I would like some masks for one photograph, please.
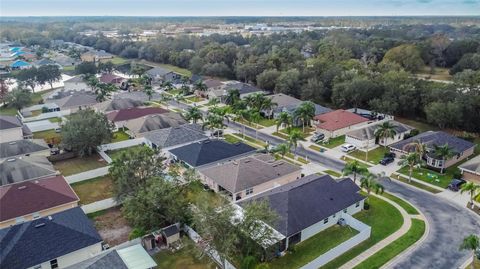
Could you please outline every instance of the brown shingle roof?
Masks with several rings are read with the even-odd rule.
[[[111,112],[107,114],[107,118],[111,121],[115,122],[129,120],[138,118],[143,117],[148,115],[161,114],[169,112],[168,110],[162,108],[154,107],[147,107],[143,108],[135,107],[134,108],[122,109],[117,111]]]
[[[27,181],[0,187],[0,221],[3,221],[23,216],[54,207],[59,206],[79,200],[79,199],[70,186],[65,180],[63,176],[56,176],[54,177],[46,178],[37,180]]]
[[[323,129],[330,131],[333,131],[357,124],[368,121],[369,120],[356,114],[345,110],[340,109],[334,111],[319,115],[314,118],[320,122],[317,126],[318,128]]]

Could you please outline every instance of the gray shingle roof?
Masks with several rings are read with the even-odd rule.
[[[63,108],[73,108],[81,106],[88,106],[93,105],[98,103],[96,99],[96,95],[94,93],[84,92],[77,92],[63,98],[54,100],[52,101],[60,107]]]
[[[363,128],[354,130],[347,133],[347,135],[356,138],[360,140],[367,140],[374,139],[375,137],[375,131],[379,126],[381,124],[374,124]],[[394,121],[390,121],[388,122],[395,126],[394,129],[396,132],[398,134],[406,132],[412,130],[413,128],[407,125]]]
[[[239,192],[284,176],[292,173],[301,171],[301,167],[294,165],[282,160],[278,161],[268,154],[259,154],[227,162],[201,170],[201,173],[211,179],[219,185],[232,193]]]
[[[159,67],[155,67],[151,69],[147,71],[146,70],[146,74],[150,75],[151,76],[163,76],[169,73],[171,73],[174,71],[165,68]]]
[[[27,139],[22,139],[24,140],[19,140],[15,141],[0,143],[0,159],[18,156],[32,153],[40,151],[48,150],[49,148],[47,144],[41,139],[35,139],[31,140]]]
[[[204,133],[199,125],[193,124],[186,124],[181,126],[168,128],[149,132],[143,134],[144,137],[158,147],[162,148],[166,148],[188,143],[207,139],[208,137],[204,135]]]
[[[17,128],[22,126],[22,124],[18,118],[14,116],[6,116],[0,115],[0,130],[4,130],[13,128]]]
[[[128,98],[116,98],[112,100],[108,100],[97,105],[101,111],[107,112],[125,109],[142,106],[143,102],[139,100],[136,100]]]
[[[298,99],[285,94],[275,94],[269,96],[276,105],[277,103],[277,109],[281,110],[284,107],[297,106],[302,103],[302,101]]]
[[[171,112],[167,112],[167,113],[151,115],[127,121],[125,125],[130,131],[137,134],[167,128],[173,127],[177,127],[181,125],[188,123],[179,113]]]
[[[55,175],[56,171],[51,163],[43,156],[24,156],[22,157],[7,159],[0,161],[0,175],[1,185],[4,185],[23,181],[27,180],[32,179]]]
[[[232,144],[221,140],[206,140],[170,150],[171,153],[181,160],[193,167],[196,167],[228,159],[233,159],[245,154],[253,154],[256,150],[255,148],[243,143]]]
[[[129,269],[121,258],[116,250],[112,250],[105,253],[102,253],[94,257],[84,261],[68,267],[65,269],[108,269],[112,268],[119,269]]]
[[[149,100],[149,98],[144,91],[133,91],[131,92],[124,92],[118,93],[113,96],[114,99],[128,98],[133,100],[145,102]],[[158,93],[156,92],[152,95],[151,100],[159,100],[163,97]]]
[[[475,146],[476,145],[472,143],[441,131],[428,131],[402,141],[390,145],[390,147],[402,151],[406,151],[406,146],[411,143],[418,141],[426,145],[428,149],[433,149],[434,145],[441,146],[448,144],[451,149],[456,153],[460,153],[465,151]]]
[[[480,174],[480,155],[464,163],[459,166],[460,169],[467,170],[474,173]]]
[[[28,268],[70,253],[101,242],[101,238],[91,222],[86,216],[80,207],[76,207],[56,214],[53,214],[51,220],[47,217],[16,225],[0,230],[0,244],[3,250],[0,252],[1,268]]]
[[[344,179],[338,182],[328,175],[321,176],[315,175],[310,175],[290,183],[257,195],[241,203],[242,207],[251,200],[266,200],[274,211],[276,211],[280,218],[275,226],[276,230],[286,236],[290,236],[320,221],[366,198],[359,194],[360,188],[350,179]]]

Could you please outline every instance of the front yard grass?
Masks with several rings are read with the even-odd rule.
[[[342,156],[341,159],[346,162],[351,162],[356,160],[352,158],[347,156]],[[373,166],[367,163],[361,162],[358,162],[362,165],[368,168],[372,167]]]
[[[111,142],[113,143],[127,140],[129,139],[129,135],[124,132],[126,131],[118,131],[113,133],[113,138]]]
[[[356,150],[347,154],[351,156],[361,160],[366,161],[375,165],[379,163],[383,158],[385,154],[389,152],[388,148],[386,148],[382,146],[381,146],[369,151],[368,152],[368,159],[366,159],[366,154],[364,151]]]
[[[239,138],[243,139],[249,142],[257,145],[261,147],[265,147],[267,144],[263,141],[256,139],[246,135],[245,136],[240,133],[235,133],[234,135]]]
[[[212,269],[216,268],[216,264],[206,255],[202,257],[202,259],[197,258],[196,254],[197,250],[195,248],[194,242],[184,236],[181,240],[183,246],[180,250],[173,252],[169,250],[164,250],[159,252],[152,257],[156,261],[158,269],[168,269],[172,268],[191,269]]]
[[[305,128],[304,132],[302,127],[297,127],[297,126],[295,127],[285,128],[280,130],[280,132],[288,136],[290,132],[295,130],[299,131],[304,139],[312,134],[315,130],[315,128],[309,127],[305,127]]]
[[[396,203],[404,209],[409,214],[414,215],[418,215],[419,213],[415,208],[404,200],[398,197],[393,195],[386,192],[385,192],[381,195],[391,200]]]
[[[78,157],[74,158],[55,162],[53,164],[56,170],[61,171],[62,175],[67,176],[87,171],[95,169],[106,166],[106,162],[97,154],[92,154],[94,155],[83,157],[84,158]]]
[[[335,225],[294,246],[293,245],[294,252],[288,252],[285,256],[275,259],[269,264],[271,268],[299,268],[340,244],[358,234],[358,231],[349,227],[342,227],[338,225]]]
[[[322,267],[322,269],[326,268],[330,269],[338,268],[372,246],[395,232],[403,225],[403,218],[398,210],[392,205],[387,202],[373,196],[369,197],[370,210],[364,210],[354,215],[355,218],[364,223],[372,227],[371,235],[370,238],[361,243]]]
[[[341,177],[342,175],[342,174],[333,170],[326,170],[322,172],[325,173],[335,177]]]
[[[430,192],[434,194],[438,193],[442,192],[441,191],[426,185],[421,183],[419,183],[413,180],[410,182],[409,182],[407,177],[401,176],[397,176],[393,175],[390,177],[398,180],[402,182],[413,186],[424,190]]]
[[[316,145],[310,145],[309,148],[315,150],[315,151],[324,152],[326,149]]]
[[[331,149],[341,145],[345,143],[345,135],[344,135],[328,139],[324,142],[323,141],[320,145]]]
[[[457,164],[453,166],[446,169],[443,174],[423,167],[419,168],[413,170],[412,177],[439,187],[444,188],[448,187],[448,185],[457,173],[458,167],[457,169]],[[408,179],[409,171],[408,167],[404,167],[397,171],[398,172],[404,174]]]
[[[478,269],[480,269],[480,259],[476,258],[475,256],[474,259],[472,263],[468,266],[465,268],[472,268],[473,265],[473,268]]]
[[[419,240],[423,235],[425,231],[425,222],[421,220],[416,219],[412,219],[412,225],[406,234],[405,234],[376,253],[364,261],[354,268],[357,269],[364,269],[379,268],[386,263]]]
[[[60,133],[56,133],[55,130],[51,129],[52,130],[48,130],[36,132],[33,133],[33,138],[36,139],[42,139],[47,143],[56,144],[60,143],[61,139],[61,137]]]
[[[204,99],[200,97],[196,96],[192,96],[184,99],[190,102],[193,102],[194,103],[203,101]]]
[[[233,135],[229,134],[225,134],[224,136],[225,140],[226,141],[233,144],[237,143],[242,142],[242,140]]]
[[[84,205],[105,199],[113,197],[113,185],[112,179],[109,174],[105,176],[103,176],[87,180],[75,183],[71,185],[77,195],[80,199],[80,204]]]
[[[276,123],[275,124],[275,119],[271,119],[265,118],[262,117],[260,121],[259,120],[259,124],[265,127],[270,127],[275,125]]]

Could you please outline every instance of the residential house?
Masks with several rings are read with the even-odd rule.
[[[274,226],[275,229],[286,237],[280,247],[279,251],[283,251],[296,244],[306,240],[318,233],[338,223],[343,214],[353,215],[361,211],[363,208],[366,197],[360,194],[360,188],[349,178],[337,181],[328,175],[321,176],[313,174],[258,194],[241,202],[240,205],[244,206],[251,201],[267,201],[270,206],[278,215],[279,219]]]
[[[233,81],[221,82],[220,86],[209,87],[209,85],[217,85],[218,81],[210,81],[209,83],[207,86],[207,95],[208,99],[217,98],[220,102],[225,102],[227,97],[230,90],[239,90],[240,98],[242,99],[249,95],[257,93],[266,93],[265,91],[254,86],[249,84],[237,81]]]
[[[145,74],[151,78],[153,82],[163,82],[167,81],[172,83],[180,79],[183,76],[170,70],[162,67],[155,67],[145,72]]]
[[[473,182],[477,184],[480,184],[480,155],[479,155],[466,162],[462,164],[458,167],[462,173],[464,179]]]
[[[103,102],[98,104],[95,106],[99,111],[104,112],[108,112],[117,111],[121,110],[134,108],[143,106],[145,104],[141,101],[128,98],[115,98]]]
[[[181,114],[174,112],[165,112],[167,113],[149,115],[142,117],[133,119],[126,122],[124,126],[129,130],[125,131],[132,137],[143,137],[143,133],[166,128],[175,127],[188,123]]]
[[[216,79],[207,79],[203,81],[203,83],[206,87],[206,91],[204,92],[196,92],[196,94],[203,97],[207,97],[208,99],[217,98],[217,91],[219,96],[224,94],[224,90],[222,89],[223,83],[224,82]]]
[[[104,73],[100,75],[99,80],[100,82],[108,84],[112,84],[118,87],[122,86],[122,82],[123,84],[126,80],[125,78],[109,73]]]
[[[200,82],[198,81],[203,81],[203,77],[199,75],[195,74],[191,74],[193,75],[191,76],[189,81],[190,81],[191,84],[194,84]]]
[[[256,148],[250,146],[246,144],[242,143],[231,144],[222,140],[207,140],[195,143],[194,143],[181,147],[169,150],[171,156],[173,160],[181,162],[193,168],[203,168],[223,162],[250,155],[256,153]]]
[[[351,112],[344,110],[341,109],[319,115],[315,116],[314,120],[316,124],[317,133],[323,133],[327,139],[330,138],[334,138],[339,136],[344,135],[348,132],[354,129],[359,128],[369,123],[369,120],[363,117]]]
[[[155,91],[151,97],[150,97],[143,91],[128,91],[126,92],[121,92],[114,95],[113,96],[114,99],[131,99],[144,102],[147,102],[151,100],[160,100],[162,99],[162,95],[156,92]]]
[[[18,60],[10,64],[10,67],[12,70],[27,69],[31,68],[32,66],[31,64],[25,61],[21,60]]]
[[[65,97],[62,97],[58,99],[49,99],[45,100],[45,103],[54,103],[63,111],[69,110],[72,113],[76,112],[79,110],[89,108],[97,104],[98,103],[97,99],[97,95],[92,92],[77,91],[72,91],[74,92],[67,93]],[[64,95],[62,93],[59,97]]]
[[[30,117],[34,116],[35,113],[39,111],[43,113],[54,112],[60,111],[60,109],[57,104],[51,103],[43,103],[45,104],[40,104],[29,106],[31,107],[24,108],[20,111],[23,117]]]
[[[22,139],[29,139],[33,137],[33,135],[30,129],[20,121],[17,117],[13,116],[8,116],[0,115],[0,132],[1,142],[7,142],[14,141]]]
[[[58,54],[52,58],[53,60],[54,61],[63,67],[68,67],[77,65],[80,62],[77,60],[72,58],[72,57],[61,54]]]
[[[44,156],[46,157],[50,155],[50,149],[43,139],[24,139],[20,140],[12,141],[0,143],[0,160],[19,157],[24,156],[29,156],[33,155],[38,156]]]
[[[45,156],[23,156],[19,157],[0,160],[0,186],[16,183],[28,180],[40,179],[41,178],[53,176],[57,174],[57,172],[53,166],[48,160]]]
[[[92,50],[81,54],[80,59],[84,62],[95,62],[106,61],[113,58],[114,57],[112,54],[108,53],[103,50]]]
[[[79,75],[78,75],[64,81],[64,87],[63,91],[69,92],[70,91],[92,91],[92,89],[90,86],[89,87],[85,81],[83,76]]]
[[[88,259],[102,251],[102,239],[89,219],[80,207],[77,207],[47,216],[0,230],[0,244],[3,250],[0,252],[1,268],[37,268],[41,269],[60,268],[64,268]]]
[[[56,65],[57,66],[61,69],[63,68],[62,66],[52,60],[44,58],[33,62],[33,66],[37,67],[38,68],[42,66],[52,65]]]
[[[138,119],[150,115],[154,115],[168,113],[169,111],[165,109],[157,107],[131,107],[133,108],[122,109],[110,112],[106,114],[108,119],[115,124],[116,128],[120,129],[125,127],[128,121]],[[116,100],[127,100],[125,99],[113,99]]]
[[[390,150],[401,155],[407,154],[409,152],[414,151],[414,147],[410,145],[417,142],[424,144],[427,150],[424,157],[428,166],[437,169],[447,168],[471,156],[474,152],[475,144],[446,133],[442,131],[428,131],[402,141],[393,144],[389,146]],[[435,154],[435,146],[443,146],[447,144],[453,152],[454,156],[444,161],[443,159]]]
[[[143,136],[150,147],[154,149],[158,149],[167,150],[183,146],[201,141],[208,139],[208,138],[204,133],[201,126],[194,124],[184,124],[184,125],[157,130],[144,133]]]
[[[0,187],[0,229],[2,229],[17,224],[48,216],[78,206],[79,199],[71,187],[66,181],[63,176],[56,176],[40,179],[21,182]]]
[[[365,127],[347,132],[345,138],[345,142],[354,145],[358,148],[367,150],[375,147],[378,145],[387,146],[402,140],[405,138],[405,135],[409,134],[413,128],[409,126],[392,120],[387,122],[394,126],[395,136],[387,138],[376,139],[375,133],[378,128],[380,124],[379,122],[371,124]]]
[[[275,188],[296,180],[300,178],[302,169],[298,166],[282,160],[277,160],[272,156],[268,154],[258,154],[244,157],[218,164],[214,166],[208,167],[199,171],[202,176],[203,182],[216,192],[225,192],[232,200],[237,201],[266,191],[270,189]]]
[[[140,244],[136,244],[131,246],[104,251],[97,255],[82,262],[73,265],[66,268],[67,269],[139,269],[153,269],[157,267],[156,263],[153,259]]]

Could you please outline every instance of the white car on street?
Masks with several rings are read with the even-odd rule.
[[[344,152],[349,152],[354,150],[357,148],[354,145],[350,144],[346,144],[341,146],[341,151]]]

